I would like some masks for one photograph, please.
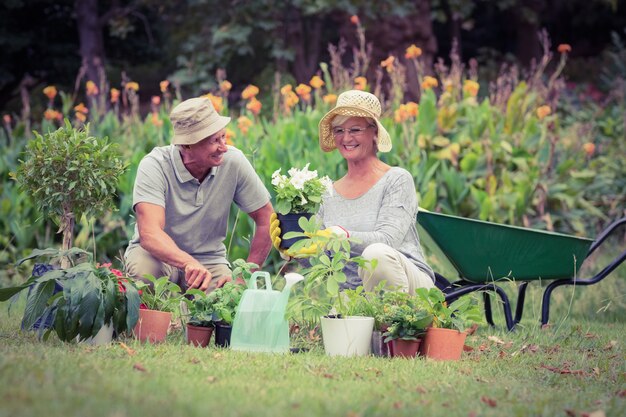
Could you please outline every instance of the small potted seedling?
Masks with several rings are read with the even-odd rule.
[[[139,311],[139,319],[134,329],[135,336],[141,341],[147,341],[151,343],[159,343],[164,341],[167,335],[173,312],[179,307],[182,298],[180,286],[170,281],[168,276],[157,278],[147,273],[142,280],[135,280],[137,287],[142,289],[141,298],[142,305]]]
[[[432,359],[443,360],[456,360],[460,359],[467,334],[465,330],[467,324],[476,322],[481,319],[480,310],[471,297],[463,297],[448,305],[442,292],[436,288],[427,289],[420,288],[416,290],[416,295],[420,302],[421,307],[427,311],[432,317],[432,325],[427,328],[425,336],[420,348],[421,354]]]
[[[196,346],[205,347],[209,344],[214,328],[213,318],[214,310],[213,305],[210,304],[206,292],[196,289],[191,289],[185,294],[194,298],[183,298],[187,305],[188,315],[189,318],[186,327],[187,342]]]
[[[392,343],[391,356],[410,357],[416,356],[427,327],[432,323],[433,317],[425,310],[420,308],[416,298],[406,293],[397,292],[385,293],[383,300],[384,303],[381,321],[386,324],[386,330],[383,335],[386,343]]]

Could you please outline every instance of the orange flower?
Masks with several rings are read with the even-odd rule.
[[[125,89],[127,90],[131,90],[135,91],[135,92],[139,90],[139,84],[136,82],[128,82],[127,84],[126,82]]]
[[[395,59],[395,57],[390,55],[389,57],[384,60],[380,62],[381,67],[386,68],[387,72],[391,73],[392,71],[393,73],[394,66],[393,66]]]
[[[300,83],[295,89],[295,90],[299,97],[303,99],[305,101],[310,101],[311,95],[310,96],[311,91],[311,87],[307,85]]]
[[[161,101],[161,98],[162,97],[154,95],[156,96],[152,96],[151,101],[151,103],[155,106],[159,106]]]
[[[49,100],[53,100],[55,98],[57,94],[57,90],[55,86],[48,86],[43,89],[43,94],[47,96]]]
[[[208,98],[210,99],[215,109],[218,113],[221,113],[223,109],[223,98],[219,96],[216,96],[210,93],[207,94],[202,97]]]
[[[358,25],[360,22],[359,17],[356,15],[352,15],[350,18],[350,22],[355,25]]]
[[[394,121],[398,123],[402,123],[410,118],[415,118],[418,114],[418,104],[414,102],[408,102],[408,103],[400,105],[398,109],[394,113]]]
[[[164,80],[159,83],[160,87],[160,91],[163,93],[167,92],[168,86],[169,88],[170,83],[168,80]]]
[[[235,146],[234,145],[233,138],[235,137],[235,133],[232,129],[228,128],[225,129],[226,141],[227,145]]]
[[[289,84],[287,84],[282,87],[281,87],[280,91],[282,95],[286,95],[290,92],[292,92],[292,86]]]
[[[284,99],[284,108],[288,110],[296,105],[299,101],[299,99],[297,95],[292,91],[288,91],[287,93],[283,95]]]
[[[410,59],[417,58],[422,55],[422,50],[414,44],[411,44],[405,51],[405,58]]]
[[[309,83],[311,87],[315,88],[313,89],[318,89],[322,87],[325,83],[318,75],[316,75],[312,77]]]
[[[425,76],[422,83],[422,89],[426,90],[438,86],[438,82],[437,79],[431,76]]]
[[[259,92],[259,88],[253,85],[248,85],[243,91],[241,94],[242,98],[247,100],[248,99],[254,98]]]
[[[226,93],[231,90],[232,86],[232,85],[229,81],[225,80],[224,80],[220,83],[219,87],[221,92]]]
[[[93,81],[90,80],[86,82],[86,92],[87,96],[94,96],[99,94],[99,90],[97,86]]]
[[[80,112],[76,112],[75,114],[75,118],[80,121],[83,122],[87,121],[86,120],[86,116],[85,114]]]
[[[408,117],[404,108],[402,104],[399,108],[394,111],[394,121],[397,123],[401,123],[405,121]]]
[[[333,104],[336,103],[337,99],[337,95],[335,94],[328,94],[324,96],[323,95],[322,99],[325,103],[329,104]]]
[[[566,53],[571,52],[572,49],[570,45],[568,44],[561,44],[557,46],[557,51],[562,54]]]
[[[354,78],[354,88],[362,91],[366,89],[367,85],[367,80],[365,77],[361,76]]]
[[[155,111],[154,110],[151,114],[151,121],[153,125],[157,127],[161,127],[162,126],[164,122],[159,117],[158,113]]]
[[[115,103],[118,102],[120,96],[120,92],[119,90],[115,88],[111,88],[110,91],[110,99],[111,103]]]
[[[62,114],[59,112],[55,110],[51,109],[47,109],[44,113],[44,118],[47,120],[61,120],[62,118]]]
[[[237,120],[237,125],[239,129],[243,134],[247,134],[249,128],[253,125],[253,121],[248,118],[248,117],[244,116],[240,116]]]
[[[246,107],[249,110],[257,117],[260,112],[262,107],[262,103],[254,97],[252,97],[247,104]]]
[[[476,97],[479,90],[480,86],[476,81],[470,80],[465,80],[464,83],[463,87],[463,91],[467,93],[468,95],[472,97]]]
[[[5,114],[4,113],[3,118],[4,123],[8,125],[11,124],[11,116],[9,114]]]
[[[549,105],[544,105],[537,108],[536,113],[539,120],[542,120],[543,119],[550,114],[551,114],[552,111]]]
[[[87,107],[82,102],[75,106],[74,109],[77,113],[78,112],[85,114],[87,114],[89,111]]]
[[[596,148],[595,144],[591,142],[588,142],[583,145],[583,149],[588,157],[592,157],[595,152],[595,148]]]
[[[419,109],[419,107],[417,103],[413,102],[409,102],[405,104],[408,114],[412,117],[417,117]]]

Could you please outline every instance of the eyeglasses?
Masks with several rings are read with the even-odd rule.
[[[347,129],[338,127],[334,128],[333,128],[332,132],[334,137],[337,138],[343,137],[344,133],[348,132],[349,136],[354,138],[360,136],[367,129],[374,127],[373,125],[370,125],[366,127],[354,127]]]
[[[207,143],[211,145],[215,145],[220,144],[226,146],[227,142],[226,134],[224,133],[217,136],[213,137],[207,139]]]

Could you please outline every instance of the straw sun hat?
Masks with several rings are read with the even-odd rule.
[[[174,107],[170,114],[170,120],[173,126],[174,134],[172,141],[173,145],[192,145],[216,133],[222,129],[230,122],[231,118],[219,115],[215,109],[210,99],[202,97],[198,97],[186,100]]]
[[[349,90],[339,95],[336,106],[331,110],[320,120],[319,127],[319,141],[321,149],[326,152],[333,151],[336,147],[332,129],[332,121],[335,116],[342,115],[352,117],[365,117],[374,119],[376,123],[378,133],[376,139],[377,147],[380,152],[388,152],[392,147],[391,139],[389,134],[379,121],[381,114],[381,106],[380,102],[376,96],[370,93],[358,90]]]

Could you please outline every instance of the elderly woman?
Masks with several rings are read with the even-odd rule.
[[[379,159],[377,152],[389,152],[392,147],[390,136],[379,120],[382,106],[376,96],[363,91],[351,90],[339,95],[336,106],[323,117],[319,124],[319,144],[324,153],[337,149],[347,162],[347,174],[333,183],[334,193],[325,196],[318,215],[325,228],[330,228],[333,232],[355,238],[361,243],[353,243],[351,247],[353,254],[360,255],[368,260],[377,259],[377,266],[373,271],[360,269],[353,265],[346,267],[347,287],[354,288],[362,284],[366,291],[371,291],[380,281],[386,281],[386,286],[413,294],[416,288],[430,288],[434,286],[434,273],[425,261],[416,228],[416,217],[418,209],[415,186],[411,174],[404,169],[390,166]]]

